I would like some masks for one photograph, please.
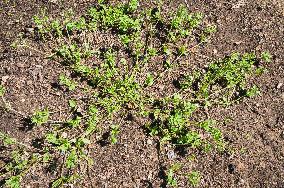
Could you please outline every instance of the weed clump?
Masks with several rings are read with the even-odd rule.
[[[0,133],[0,139],[15,150],[11,155],[11,162],[6,165],[6,186],[11,187],[20,187],[21,181],[25,175],[36,164],[46,165],[60,158],[63,162],[61,175],[52,182],[52,187],[58,187],[84,178],[85,172],[80,175],[75,172],[83,162],[90,166],[94,163],[86,148],[94,141],[92,135],[97,134],[97,137],[102,137],[103,131],[108,130],[109,140],[112,145],[118,143],[125,116],[130,113],[147,121],[145,126],[149,135],[158,138],[161,147],[168,145],[187,147],[207,152],[215,150],[222,152],[226,150],[227,146],[218,122],[206,117],[201,118],[195,115],[208,108],[218,104],[230,105],[247,97],[252,97],[259,94],[259,88],[255,86],[249,87],[248,79],[263,72],[264,67],[260,66],[261,61],[271,62],[271,56],[267,51],[261,54],[262,61],[253,53],[238,54],[234,53],[225,58],[210,64],[203,72],[196,70],[178,79],[178,89],[166,96],[157,96],[149,92],[149,88],[157,86],[161,80],[160,76],[166,71],[171,71],[180,66],[178,62],[181,58],[187,58],[193,53],[195,48],[207,43],[218,29],[214,24],[206,24],[203,13],[191,13],[182,5],[175,11],[166,14],[160,5],[146,9],[136,0],[131,0],[126,3],[117,3],[113,5],[100,0],[95,7],[88,9],[84,15],[78,17],[71,12],[67,12],[63,17],[55,19],[48,17],[44,11],[34,17],[35,36],[45,42],[49,40],[61,42],[53,49],[54,53],[48,57],[58,62],[73,74],[69,77],[63,73],[59,75],[58,83],[68,95],[71,91],[85,93],[88,100],[73,99],[68,100],[69,109],[67,110],[68,118],[63,121],[52,121],[50,117],[52,113],[47,109],[41,111],[37,110],[30,118],[32,123],[39,126],[50,125],[43,137],[42,147],[35,149],[4,134]],[[78,37],[94,35],[94,32],[114,35],[119,45],[107,44],[99,47],[83,37],[82,42],[78,42]],[[180,170],[182,165],[174,165],[167,170],[167,183],[171,186],[177,186],[178,182],[175,173]],[[195,186],[199,183],[201,176],[198,171],[193,171],[187,175],[191,185]],[[153,62],[163,67],[162,72],[154,67],[156,72],[148,72],[149,67],[154,66]],[[0,86],[0,97],[4,96],[4,87]],[[25,43],[24,47],[34,50]]]

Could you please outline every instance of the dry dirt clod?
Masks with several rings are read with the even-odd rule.
[[[284,93],[282,93],[281,96],[282,100],[284,100]]]
[[[5,165],[5,162],[1,160],[0,161],[0,166],[1,170]]]
[[[148,138],[147,143],[148,145],[152,145],[153,144],[153,140],[149,139]]]
[[[245,0],[239,0],[237,3],[233,4],[232,8],[235,9],[241,8],[241,7],[246,5],[246,4]]]
[[[5,83],[6,83],[9,78],[9,76],[7,75],[2,77],[2,82]]]
[[[239,162],[237,166],[237,169],[240,171],[242,171],[246,169],[246,167],[244,163],[240,162]]]
[[[22,68],[26,67],[26,64],[24,62],[20,62],[16,64],[18,66],[16,67]]]

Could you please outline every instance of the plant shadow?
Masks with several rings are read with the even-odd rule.
[[[23,122],[22,125],[23,126],[18,129],[25,132],[31,131],[33,129],[34,125],[31,120],[30,118],[23,118],[21,121]]]

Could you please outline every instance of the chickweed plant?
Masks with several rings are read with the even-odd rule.
[[[37,125],[41,125],[47,122],[49,117],[49,113],[48,109],[45,109],[41,111],[37,110],[35,112],[32,116],[31,119],[32,123],[36,124]]]
[[[174,164],[168,169],[167,174],[167,178],[166,180],[168,185],[171,186],[176,187],[177,185],[177,179],[173,176],[175,176],[176,171],[181,170],[179,169],[183,166],[181,164],[177,163],[175,164]]]
[[[59,77],[59,82],[60,84],[65,86],[71,91],[76,89],[76,83],[67,77],[63,74],[62,73]]]
[[[178,178],[181,174],[180,171],[182,170],[183,166],[182,164],[178,163],[173,163],[175,164],[171,165],[166,173],[166,177],[167,177],[166,181],[168,186],[173,187],[178,187]],[[201,176],[199,172],[194,170],[189,173],[185,174],[182,175],[185,176],[188,178],[188,183],[193,187],[195,187],[199,185],[201,178]]]
[[[113,125],[109,128],[111,128],[110,135],[110,140],[112,144],[116,144],[118,140],[117,139],[117,135],[118,135],[120,131],[119,132],[119,127],[117,125]]]
[[[194,187],[199,185],[201,178],[201,176],[199,172],[197,171],[193,171],[188,174],[188,179],[191,185]]]
[[[40,39],[43,43],[54,42],[53,55],[48,57],[55,61],[59,62],[62,67],[71,74],[72,78],[63,73],[58,76],[59,85],[71,92],[66,92],[69,109],[65,111],[67,118],[62,121],[50,121],[52,114],[47,107],[43,110],[36,110],[30,117],[32,123],[45,128],[45,132],[41,139],[43,140],[40,148],[36,148],[26,143],[20,143],[5,134],[0,133],[0,139],[6,147],[15,148],[10,155],[11,161],[5,165],[6,172],[0,176],[5,178],[7,187],[21,187],[21,181],[28,172],[37,165],[47,166],[59,160],[64,164],[54,167],[61,172],[51,183],[53,188],[72,183],[78,187],[83,187],[80,181],[87,178],[86,172],[80,166],[86,163],[88,167],[93,165],[92,157],[87,147],[97,141],[105,132],[109,132],[109,139],[111,144],[117,144],[121,127],[127,125],[125,119],[130,115],[144,119],[146,129],[148,134],[158,139],[161,147],[173,146],[186,147],[204,152],[225,151],[227,146],[220,128],[220,123],[206,117],[199,117],[204,110],[221,104],[227,106],[241,101],[247,97],[251,97],[260,94],[260,88],[249,83],[248,79],[264,72],[264,62],[271,62],[273,57],[267,52],[262,53],[260,58],[253,53],[247,53],[243,54],[233,53],[229,56],[209,64],[204,70],[195,70],[179,77],[177,87],[162,96],[153,89],[161,88],[162,82],[161,76],[167,71],[174,71],[186,65],[179,63],[195,53],[193,48],[205,47],[218,29],[213,23],[209,23],[203,14],[198,12],[191,12],[182,4],[174,11],[163,10],[162,1],[153,3],[153,7],[144,7],[142,1],[131,0],[126,3],[119,3],[111,4],[103,0],[99,0],[95,7],[91,7],[82,15],[77,15],[70,11],[58,18],[51,18],[43,11],[33,17],[35,38]],[[181,169],[181,165],[174,165],[166,171],[166,180],[169,186],[179,186],[175,173]],[[196,170],[186,174],[191,185],[195,186],[199,183],[201,176]],[[105,42],[99,45],[89,38],[96,39],[106,33],[114,38],[112,42]],[[86,93],[85,97],[76,98],[72,94],[77,93]],[[0,97],[4,96],[4,87],[0,85]],[[26,44],[27,49],[33,49]]]
[[[192,75],[187,75],[180,78],[179,83],[179,87],[184,90],[187,91],[191,89],[194,96],[198,100],[205,101],[207,105],[210,104],[220,104],[229,105],[240,100],[245,97],[252,97],[260,93],[258,87],[254,85],[251,87],[247,86],[247,80],[250,76],[257,75],[263,68],[262,66],[258,65],[260,60],[256,56],[254,53],[248,53],[241,55],[237,53],[233,53],[228,57],[216,62],[209,64],[209,65],[205,73],[201,74],[202,73],[197,71]],[[198,87],[194,92],[193,85],[198,85]],[[269,62],[269,59],[262,58],[264,61]]]

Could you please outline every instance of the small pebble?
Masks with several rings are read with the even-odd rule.
[[[244,179],[240,179],[240,183],[243,184],[245,183]]]
[[[148,145],[152,145],[153,143],[154,142],[150,139],[148,139],[147,142]]]
[[[27,65],[25,63],[21,62],[17,63],[16,66],[20,68],[23,68]]]
[[[29,80],[25,83],[28,85],[32,85],[33,83],[33,81],[31,80]]]
[[[159,90],[163,90],[165,86],[163,85],[159,85],[158,88]]]
[[[42,69],[43,69],[43,66],[41,65],[35,65],[35,67]]]
[[[57,1],[59,0],[50,0],[51,3],[57,4]]]
[[[61,136],[63,137],[61,138],[67,138],[67,136],[68,136],[66,132],[63,132]]]
[[[2,78],[2,82],[5,83],[6,83],[9,78],[8,74],[7,76],[3,76]]]
[[[283,86],[283,83],[281,82],[279,82],[276,88],[279,89]]]
[[[232,44],[237,45],[238,45],[242,43],[242,41],[237,41]]]
[[[175,154],[173,150],[171,150],[167,152],[167,155],[169,159],[174,159],[175,158]]]
[[[34,29],[35,28],[27,28],[26,30],[28,31],[26,32],[33,33]]]

